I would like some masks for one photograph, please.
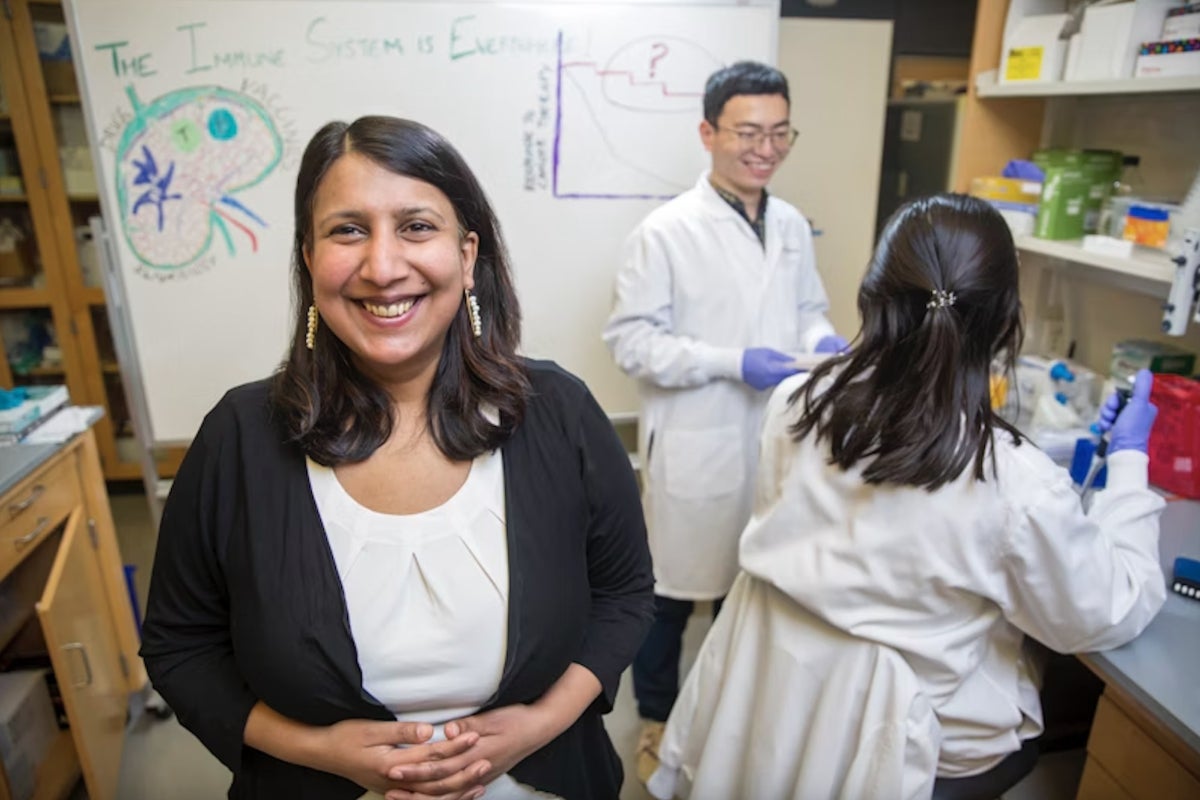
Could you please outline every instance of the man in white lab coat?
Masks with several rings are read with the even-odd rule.
[[[759,428],[770,388],[797,371],[794,361],[801,353],[834,352],[847,345],[826,319],[827,299],[816,269],[810,225],[793,206],[766,193],[766,185],[795,142],[786,77],[773,67],[742,61],[714,73],[707,81],[700,135],[712,165],[692,189],[653,211],[629,237],[617,281],[615,307],[602,335],[620,368],[639,381],[642,403],[638,443],[643,465],[644,503],[656,576],[656,620],[634,664],[634,690],[645,725],[639,751],[639,776],[653,771],[661,730],[678,693],[681,640],[695,600],[714,601],[715,612],[737,573],[737,539],[749,517]]]

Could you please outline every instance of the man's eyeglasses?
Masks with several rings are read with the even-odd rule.
[[[798,130],[794,128],[779,129],[768,131],[757,129],[722,128],[713,124],[714,131],[728,131],[734,135],[739,145],[746,149],[759,148],[764,141],[769,141],[774,149],[781,151],[789,149],[794,143],[799,134]]]

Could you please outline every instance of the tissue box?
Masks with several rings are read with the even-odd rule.
[[[1191,76],[1200,75],[1200,37],[1191,39],[1156,42],[1148,42],[1142,45],[1136,61],[1135,78],[1152,77]]]
[[[1000,82],[1056,81],[1061,78],[1067,43],[1058,37],[1069,16],[1065,14],[1036,14],[1023,17],[1014,24],[1004,43],[999,75]]]

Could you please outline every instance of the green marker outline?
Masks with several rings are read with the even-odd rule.
[[[207,253],[213,243],[213,227],[211,223],[205,240],[193,257],[179,264],[154,264],[141,255],[130,236],[127,215],[128,197],[123,180],[123,163],[130,148],[148,132],[148,120],[165,111],[172,111],[199,99],[215,98],[246,109],[260,118],[273,139],[274,157],[257,175],[244,183],[226,189],[225,193],[232,194],[261,183],[281,162],[283,154],[283,140],[272,120],[259,102],[247,95],[217,86],[188,87],[172,91],[155,99],[148,106],[141,104],[131,83],[125,88],[134,112],[134,118],[126,127],[116,149],[115,183],[123,236],[131,251],[148,268],[160,270],[177,270],[193,264]],[[226,243],[234,254],[232,240],[222,223]],[[210,210],[210,219],[218,216]],[[187,99],[179,100],[181,94]]]

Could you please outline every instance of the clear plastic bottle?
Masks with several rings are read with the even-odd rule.
[[[1140,156],[1129,154],[1123,156],[1121,173],[1101,207],[1097,228],[1098,233],[1119,239],[1123,237],[1126,214],[1134,198],[1142,196],[1144,187],[1140,170]]]

